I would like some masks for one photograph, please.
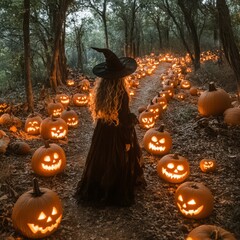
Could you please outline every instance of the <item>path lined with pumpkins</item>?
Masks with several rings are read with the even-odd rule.
[[[47,100],[48,96],[40,96],[43,100],[38,102],[38,109],[42,109],[42,117],[46,111],[40,105],[48,102],[47,113],[52,116],[55,110],[59,108],[63,119],[65,110],[65,122],[59,122],[56,127],[52,122],[56,123],[56,119],[46,118],[41,126],[41,136],[28,134],[26,126],[23,132],[20,126],[12,129],[9,123],[5,126],[17,140],[25,140],[29,147],[17,145],[19,141],[10,144],[3,161],[10,159],[9,169],[6,169],[6,181],[1,184],[1,192],[5,193],[0,198],[3,205],[2,222],[4,229],[2,236],[6,237],[12,235],[13,239],[22,235],[15,231],[12,225],[11,214],[14,204],[19,196],[31,187],[32,178],[37,177],[40,186],[56,192],[60,199],[47,200],[50,206],[43,206],[43,211],[38,210],[38,221],[33,208],[28,210],[15,204],[14,219],[14,226],[19,229],[25,235],[33,238],[47,236],[47,239],[185,239],[189,232],[196,227],[203,224],[209,224],[227,229],[239,237],[239,222],[240,210],[235,211],[234,206],[240,202],[239,195],[239,185],[240,181],[236,167],[238,155],[237,146],[239,139],[232,138],[236,129],[226,127],[223,118],[199,117],[197,104],[199,96],[199,89],[190,87],[185,75],[189,70],[185,64],[186,59],[182,59],[184,66],[181,66],[181,60],[173,61],[170,55],[157,58],[154,54],[145,59],[139,59],[139,71],[128,79],[131,97],[131,109],[139,118],[139,124],[136,128],[139,140],[143,150],[143,155],[147,185],[146,189],[137,191],[136,204],[128,209],[109,208],[101,209],[95,209],[87,207],[77,207],[72,196],[81,174],[94,127],[92,123],[86,100],[89,93],[90,82],[81,78],[72,86],[73,79],[69,79],[69,85],[66,90],[66,94],[57,94],[54,99],[59,102],[61,97],[72,96],[71,109],[61,107],[51,108],[57,104]],[[207,110],[202,105],[200,110],[202,115],[209,115],[203,111],[224,111],[229,105],[231,101],[225,93],[226,99],[219,106],[226,107],[221,109],[207,106]],[[56,129],[62,127],[64,135],[51,134],[47,131],[52,123]],[[213,164],[214,168],[205,168],[203,163],[199,168],[200,159],[213,159],[206,164]],[[43,195],[39,191],[35,180],[35,193],[40,199]],[[48,219],[39,231],[36,226],[40,226],[40,220]],[[42,142],[42,138],[47,139],[52,138],[50,145]],[[31,217],[34,227],[25,227]],[[49,155],[46,159],[46,152],[51,149],[53,161]],[[10,151],[16,154],[16,158],[13,163]],[[80,123],[75,127],[70,127],[77,119]],[[71,122],[66,126],[67,118],[70,114]],[[43,161],[45,156],[45,163],[40,166],[39,159]],[[229,233],[228,239],[236,239]],[[198,239],[190,235],[188,240]],[[210,228],[201,230],[211,232]],[[198,203],[197,209],[193,206]],[[63,216],[61,210],[61,203],[63,210]],[[62,159],[61,164],[57,159]],[[63,162],[66,155],[66,163]],[[224,152],[218,151],[223,148]]]

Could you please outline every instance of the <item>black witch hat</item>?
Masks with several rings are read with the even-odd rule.
[[[95,66],[92,71],[97,76],[104,78],[121,78],[129,75],[133,73],[137,69],[137,65],[136,61],[132,58],[128,57],[124,57],[118,58],[115,53],[113,53],[110,49],[104,48],[98,48],[92,47],[92,49],[93,49],[104,54],[106,61]]]

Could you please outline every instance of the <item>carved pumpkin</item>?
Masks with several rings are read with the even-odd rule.
[[[70,87],[75,85],[75,83],[74,79],[68,79],[66,82],[67,86],[71,86]]]
[[[151,112],[147,110],[144,111],[140,114],[138,119],[139,121],[139,125],[141,128],[148,129],[154,127],[155,123],[155,117],[154,113]]]
[[[62,112],[60,117],[66,122],[69,128],[73,127],[71,128],[73,128],[78,126],[79,122],[78,114],[73,110],[72,110],[69,108],[68,108]]]
[[[155,103],[152,101],[149,102],[151,103],[147,106],[147,110],[153,113],[154,113],[155,117],[155,119],[160,118],[162,113],[162,108],[160,104],[159,103]]]
[[[12,220],[14,228],[20,232],[26,237],[35,239],[39,238],[43,238],[50,235],[57,230],[59,226],[62,219],[63,210],[61,202],[57,194],[53,191],[47,188],[39,188],[38,183],[36,179],[34,179],[34,185],[33,190],[26,192],[20,196],[14,205],[12,213]]]
[[[171,98],[169,95],[169,92],[164,90],[160,91],[162,92],[159,92],[160,97],[165,97],[167,100],[168,103]]]
[[[177,206],[179,211],[186,217],[188,218],[199,219],[204,218],[210,215],[213,209],[213,203],[214,199],[213,196],[211,192],[206,186],[201,183],[191,182],[185,182],[180,185],[177,189],[175,193],[175,202]]]
[[[42,138],[45,139],[53,139],[58,140],[56,139],[61,139],[65,138],[68,132],[68,126],[66,122],[61,118],[57,118],[49,117],[45,119],[44,119],[41,124],[40,127],[40,133]]]
[[[32,114],[28,116],[25,122],[25,132],[26,132],[31,135],[36,135],[40,134],[40,125],[42,121],[42,118],[38,115],[36,115]]]
[[[152,154],[157,155],[162,155],[167,154],[170,150],[172,146],[172,138],[168,132],[166,131],[164,131],[164,125],[161,125],[159,129],[153,128],[148,130],[145,134],[143,140],[143,145],[146,151]]]
[[[216,169],[216,160],[214,159],[203,159],[201,160],[199,165],[202,172],[214,172]]]
[[[183,89],[190,89],[191,85],[191,82],[187,80],[182,80],[180,84],[180,87]]]
[[[174,94],[174,87],[173,86],[165,85],[163,89],[163,90],[167,92],[170,98],[172,98]]]
[[[79,87],[80,91],[88,92],[90,88],[90,83],[88,79],[84,79],[82,80],[81,80],[78,87]]]
[[[9,105],[4,99],[0,98],[0,114],[2,114],[6,112],[9,107]]]
[[[176,96],[179,101],[181,101],[185,99],[186,98],[186,94],[187,93],[181,92],[176,95]]]
[[[158,95],[154,97],[152,101],[156,103],[159,103],[161,106],[164,111],[167,107],[167,99],[165,97],[161,97],[159,93],[158,94]]]
[[[186,240],[212,240],[210,239],[219,240],[237,240],[232,233],[231,233],[220,227],[213,225],[200,225],[192,230],[188,235]]]
[[[189,164],[187,159],[175,153],[176,154],[169,154],[162,157],[158,162],[157,167],[157,171],[159,176],[166,181],[173,183],[180,183],[184,181],[189,176],[190,172]]]
[[[223,114],[223,113],[226,109],[231,107],[231,100],[229,95],[225,90],[221,89],[220,88],[216,89],[214,83],[210,81],[209,86],[209,90],[202,92],[198,100],[198,109],[199,113],[203,116],[209,116],[213,115],[214,116]]]
[[[81,93],[76,93],[75,95],[74,93],[72,100],[73,98],[73,102],[75,106],[86,106],[88,103],[89,98],[87,94]]]
[[[228,108],[226,111],[225,109],[223,116],[224,114],[224,121],[227,125],[234,126],[240,126],[240,109],[239,107],[236,107],[232,108]]]
[[[49,103],[47,106],[47,111],[49,116],[58,117],[60,117],[61,113],[64,109],[63,105],[59,102],[55,102],[55,100],[52,101],[54,102]]]
[[[66,165],[66,158],[64,150],[58,145],[54,143],[49,144],[49,142],[45,140],[45,146],[42,146],[35,151],[32,157],[31,162],[32,168],[35,173],[42,176],[53,176],[61,172],[65,169]]]
[[[63,106],[65,108],[69,105],[70,101],[70,97],[66,94],[62,93],[58,94],[57,94],[55,98],[57,102],[60,102]]]

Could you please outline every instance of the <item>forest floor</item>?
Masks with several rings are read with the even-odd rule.
[[[174,98],[169,103],[167,109],[159,120],[157,120],[156,127],[163,123],[167,131],[172,135],[173,145],[170,153],[177,152],[188,159],[191,171],[187,181],[191,181],[204,183],[211,191],[214,197],[214,208],[212,213],[208,218],[196,220],[185,218],[178,210],[174,202],[174,194],[179,184],[168,183],[159,177],[156,170],[157,163],[160,157],[151,155],[142,148],[145,167],[144,173],[147,184],[145,189],[136,189],[136,202],[133,206],[124,208],[110,207],[100,208],[76,205],[73,195],[77,184],[82,174],[94,127],[88,107],[73,107],[79,114],[80,124],[78,128],[69,130],[67,139],[57,142],[65,151],[67,159],[67,165],[64,172],[54,177],[39,177],[31,169],[31,156],[36,149],[43,145],[40,136],[30,137],[21,129],[14,133],[3,129],[10,136],[11,142],[22,140],[30,144],[31,152],[27,155],[17,155],[9,150],[4,154],[0,155],[0,240],[25,239],[22,235],[14,230],[11,220],[11,215],[13,206],[19,196],[31,188],[33,178],[37,177],[40,187],[49,188],[57,192],[62,202],[64,211],[62,221],[59,229],[46,239],[67,240],[178,240],[184,240],[189,232],[194,228],[202,224],[210,224],[219,226],[235,234],[236,238],[240,240],[240,128],[226,126],[221,117],[217,119],[213,118],[207,119],[207,124],[201,124],[197,108],[197,96],[188,95],[184,101],[179,101]],[[130,102],[130,110],[138,116],[138,108],[143,105],[147,105],[150,101],[162,87],[159,78],[160,74],[166,71],[172,65],[168,63],[161,63],[153,75],[140,79],[140,84]],[[203,173],[199,167],[199,161],[204,158],[214,158],[217,162],[217,168],[215,172],[209,173]],[[137,125],[136,130],[141,147],[143,138],[146,131]],[[37,105],[38,110],[46,117],[43,104],[40,100]],[[20,93],[10,93],[17,98]],[[19,117],[25,118],[23,111]]]

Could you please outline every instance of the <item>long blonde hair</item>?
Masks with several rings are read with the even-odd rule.
[[[97,80],[93,89],[90,100],[90,108],[94,122],[98,119],[101,119],[107,123],[111,124],[113,123],[116,125],[120,124],[119,123],[118,114],[118,110],[120,109],[124,92],[128,92],[127,87],[126,89],[125,79],[123,78],[107,79],[104,78]]]

